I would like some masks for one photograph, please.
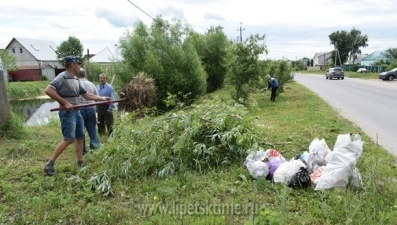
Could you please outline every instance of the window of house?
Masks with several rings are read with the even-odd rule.
[[[20,53],[23,53],[23,48],[20,48]]]
[[[12,53],[15,53],[15,48],[12,48]]]

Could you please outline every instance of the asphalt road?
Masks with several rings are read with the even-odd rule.
[[[397,80],[393,81],[384,81],[377,79],[367,80],[347,77],[343,80],[327,80],[324,75],[297,74],[293,75],[297,82],[308,88],[328,103],[332,107],[343,117],[353,122],[358,126],[374,141],[397,157]]]

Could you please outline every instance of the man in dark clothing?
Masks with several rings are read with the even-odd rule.
[[[111,104],[107,104],[99,105],[97,106],[98,122],[98,133],[102,135],[106,134],[106,128],[109,136],[110,136],[112,132],[113,122],[113,110],[115,107],[113,103],[109,103]],[[112,100],[115,100],[114,90],[112,86],[111,85],[107,83],[107,78],[106,74],[103,73],[99,75],[100,81],[100,83],[96,86],[98,94],[101,96],[108,97]]]
[[[271,96],[270,101],[271,101],[275,102],[276,94],[277,90],[279,86],[278,82],[276,78],[269,76],[271,75],[266,75],[266,79],[268,79],[268,88],[271,88]]]

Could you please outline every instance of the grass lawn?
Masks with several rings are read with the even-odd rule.
[[[363,180],[363,188],[358,190],[350,188],[321,191],[314,191],[313,187],[306,189],[293,189],[281,184],[275,184],[263,179],[254,180],[242,165],[246,157],[240,157],[236,162],[223,164],[209,169],[203,169],[187,167],[186,171],[176,170],[172,175],[162,176],[150,173],[150,165],[158,162],[151,161],[142,156],[142,162],[129,162],[129,158],[142,153],[133,149],[137,137],[142,139],[155,134],[143,132],[149,128],[153,118],[147,118],[134,123],[130,121],[128,116],[117,116],[115,130],[117,138],[100,137],[102,145],[98,152],[86,156],[87,167],[78,170],[73,147],[69,146],[56,162],[57,177],[45,177],[42,168],[62,136],[57,119],[44,126],[27,127],[22,139],[0,138],[0,224],[7,224],[269,224],[397,224],[397,200],[396,177],[397,173],[393,157],[375,143],[356,126],[335,113],[330,113],[332,108],[307,89],[293,81],[285,86],[285,92],[280,94],[274,103],[269,101],[269,92],[253,92],[242,121],[253,120],[259,140],[259,147],[276,149],[287,159],[304,152],[314,138],[324,138],[332,150],[338,134],[359,133],[364,141],[364,152],[357,164]],[[218,107],[219,103],[230,100],[229,87],[198,100],[209,111]],[[162,156],[170,156],[174,161],[176,152],[169,149],[159,149],[146,152],[149,159],[154,153],[161,162],[169,162]],[[158,140],[154,138],[147,143],[153,150]],[[159,117],[158,120],[168,121],[166,117]],[[180,151],[184,150],[184,145],[180,145]],[[171,115],[178,116],[179,111]],[[225,124],[234,120],[225,120]],[[111,190],[111,194],[105,192]]]

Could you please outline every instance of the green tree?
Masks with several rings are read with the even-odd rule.
[[[265,35],[261,36],[257,34],[255,35],[251,35],[243,42],[239,42],[235,43],[232,50],[233,56],[229,62],[229,65],[231,69],[230,78],[231,83],[235,88],[232,94],[233,99],[239,102],[243,102],[248,100],[249,96],[250,88],[250,84],[256,81],[258,81],[260,72],[259,61],[259,56],[264,53],[268,54],[267,53],[267,49],[265,43]]]
[[[397,60],[391,60],[389,65],[388,66],[386,70],[389,71],[395,68],[397,68]]]
[[[351,47],[349,55],[349,65],[352,62],[354,55],[361,54],[361,49],[359,48],[363,47],[364,48],[368,46],[368,39],[367,35],[362,35],[360,30],[358,30],[353,27],[353,29],[349,32],[351,44],[350,45]]]
[[[397,60],[397,48],[389,48],[385,51],[384,55],[386,59],[390,61],[393,60]]]
[[[335,50],[332,54],[332,60],[335,65],[341,65],[345,62],[350,58],[350,63],[353,58],[353,55],[357,54],[361,54],[360,47],[368,47],[368,39],[367,35],[362,35],[360,30],[353,28],[350,32],[343,30],[334,32],[329,35],[330,44],[335,46]]]
[[[94,62],[86,62],[85,64],[86,74],[86,78],[92,82],[96,84],[99,79],[99,74],[104,73],[108,75],[108,71],[106,71],[106,67],[98,63]]]
[[[262,74],[261,79],[264,80],[264,87],[267,87],[267,81],[263,79],[266,74],[269,74],[276,78],[279,82],[279,88],[278,92],[282,93],[283,91],[284,93],[284,86],[287,82],[291,80],[292,76],[291,77],[292,71],[292,66],[285,60],[278,60],[276,61],[272,60],[269,60],[261,62],[262,66],[260,67],[264,68],[264,72],[260,73]],[[298,62],[296,66],[300,65],[304,65],[300,62],[302,61],[296,61]]]
[[[4,72],[3,76],[8,76],[8,71],[14,71],[18,70],[18,68],[16,58],[14,55],[9,54],[7,50],[0,50],[0,57],[1,59]]]
[[[222,27],[218,26],[219,27],[211,27],[204,36],[195,32],[192,32],[189,37],[192,41],[199,56],[208,75],[207,80],[207,92],[212,92],[220,88],[224,85],[225,78],[228,72],[227,61],[227,50],[231,44],[228,40],[224,32]]]
[[[175,96],[179,102],[183,102],[188,103],[205,93],[206,89],[206,81],[207,75],[202,65],[192,42],[186,38],[191,31],[190,27],[176,20],[173,24],[164,20],[160,17],[157,17],[150,27],[146,27],[141,21],[136,24],[135,29],[132,33],[127,32],[125,36],[120,39],[120,51],[126,66],[130,71],[130,75],[124,73],[122,79],[129,82],[136,73],[143,72],[154,79],[157,92],[154,104],[159,110],[168,110],[174,107],[168,104],[166,100],[170,95]]]
[[[78,56],[82,61],[83,59],[83,53],[84,49],[83,46],[78,38],[72,36],[68,36],[70,37],[65,41],[62,41],[61,43],[56,50],[57,57],[62,66],[63,64],[64,66],[64,58],[67,56],[71,55]]]

